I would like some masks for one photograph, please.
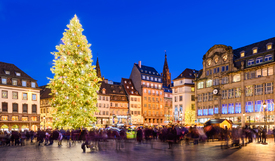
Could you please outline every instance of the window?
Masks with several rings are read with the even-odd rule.
[[[198,89],[204,88],[203,87],[203,82],[199,82],[198,85]]]
[[[8,91],[6,91],[2,90],[2,98],[8,98]]]
[[[227,108],[227,104],[222,104],[222,114],[227,114],[228,113]]]
[[[8,112],[8,103],[4,102],[2,102],[2,112]]]
[[[148,94],[151,94],[151,90],[148,90]]]
[[[240,57],[244,57],[245,56],[245,52],[243,50],[240,54]]]
[[[207,107],[204,107],[203,110],[203,115],[208,115],[208,111]]]
[[[265,61],[271,61],[272,60],[272,56],[273,55],[269,54],[265,56]]]
[[[226,71],[225,70],[225,66],[222,66],[222,72]]]
[[[28,100],[28,94],[27,93],[23,93],[23,100]]]
[[[18,99],[18,92],[12,92],[12,98],[14,99]]]
[[[241,103],[236,103],[235,106],[235,113],[241,113]]]
[[[228,98],[234,98],[234,89],[229,89],[228,92]]]
[[[219,67],[216,68],[217,72],[218,74],[219,72]]]
[[[191,104],[191,110],[195,110],[195,104]]]
[[[256,64],[262,63],[263,61],[263,57],[260,57],[256,58]]]
[[[12,85],[17,85],[17,79],[12,79]]]
[[[268,68],[268,73],[269,77],[271,75],[273,75],[273,66],[269,67]]]
[[[249,75],[251,74],[248,72],[246,73],[245,74],[245,80],[246,80],[250,79]]]
[[[213,83],[214,87],[215,85],[219,85],[219,79],[217,78],[218,79],[214,79]]]
[[[255,71],[251,71],[250,76],[252,77],[250,79],[256,78],[256,72]]]
[[[143,93],[146,93],[146,89],[142,90],[145,92]]]
[[[10,75],[10,71],[6,71],[5,69],[5,74]]]
[[[263,84],[259,84],[261,85],[255,85],[255,94],[258,95],[262,95],[263,93]]]
[[[223,77],[222,80],[222,84],[227,84],[228,82],[228,77]]]
[[[202,110],[200,106],[198,109],[198,116],[202,116]]]
[[[12,121],[18,121],[18,116],[12,116]]]
[[[207,70],[206,73],[207,77],[209,74],[209,70]]]
[[[208,113],[209,115],[213,115],[213,106],[209,106]]]
[[[216,68],[214,68],[213,71],[214,74],[217,73]]]
[[[193,87],[191,87],[191,92],[194,92],[195,90],[195,88]]]
[[[213,99],[213,94],[214,93],[210,92],[208,94],[208,101],[212,101]]]
[[[203,96],[203,102],[207,102],[208,96],[207,98],[207,93],[204,93]]]
[[[22,117],[22,121],[28,121],[28,117]]]
[[[212,80],[210,79],[211,80],[207,80],[206,83],[206,87],[211,87],[212,85]]]
[[[202,102],[202,94],[198,94],[198,102]]]
[[[161,82],[161,78],[159,78],[158,81]]]
[[[233,103],[229,103],[228,108],[228,112],[229,114],[233,114],[234,112],[234,104]]]
[[[253,108],[253,102],[251,101],[247,102],[246,101],[245,111],[246,113],[250,113],[254,111]]]
[[[191,101],[195,101],[195,95],[191,95]]]
[[[26,87],[26,81],[24,79],[22,82],[22,86]]]
[[[267,50],[273,49],[272,48],[272,44],[268,43],[270,44],[267,44]]]
[[[222,99],[227,99],[227,90],[222,90]]]
[[[259,112],[263,111],[262,108],[262,101],[260,100],[256,101],[255,102],[255,112]]]
[[[179,101],[182,101],[183,99],[183,97],[181,96],[179,96]]]
[[[239,74],[237,74],[233,76],[233,82],[239,82],[241,79],[241,75]]]
[[[274,111],[274,100],[272,99],[268,99],[270,100],[266,100],[267,107],[267,111]]]
[[[152,76],[151,79],[152,82],[154,80]]]
[[[37,94],[32,94],[32,100],[35,100],[33,101],[37,100],[36,95]]]
[[[217,107],[214,108],[214,113],[217,114],[219,113],[219,108]]]
[[[7,78],[2,78],[2,84],[7,84]]]
[[[37,117],[33,116],[32,118],[31,116],[31,121],[37,121]]]
[[[236,88],[235,91],[235,97],[237,98],[241,97],[241,88]]]
[[[13,112],[18,112],[18,104],[16,103],[14,103],[12,104],[13,108]]]
[[[253,86],[246,86],[245,92],[246,94],[246,96],[252,96],[253,94]]]
[[[145,76],[143,74],[142,79],[145,79]]]
[[[177,102],[177,96],[174,97],[174,102]]]
[[[16,76],[21,76],[21,73],[17,72],[15,72],[16,74]]]
[[[262,76],[267,76],[267,68],[263,68],[262,71]]]
[[[273,82],[269,82],[271,83],[266,83],[265,86],[265,93],[268,94],[273,93]]]
[[[253,50],[253,54],[256,54],[258,50],[256,49],[258,48],[254,48]]]
[[[256,70],[256,77],[261,77],[262,73],[261,75],[261,69],[257,69],[259,70]]]
[[[32,105],[32,113],[37,113],[37,105]]]
[[[247,65],[250,66],[254,64],[254,59],[250,59],[249,61],[248,59]]]

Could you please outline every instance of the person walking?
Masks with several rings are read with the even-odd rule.
[[[140,127],[138,127],[137,132],[137,140],[140,145],[143,137],[143,133]]]

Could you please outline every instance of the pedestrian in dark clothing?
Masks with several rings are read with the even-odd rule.
[[[173,124],[172,127],[168,129],[167,141],[168,141],[169,148],[167,149],[171,149],[172,148],[172,144],[175,142],[177,134],[177,132]]]
[[[143,133],[141,129],[139,128],[141,127],[138,127],[137,132],[137,140],[140,145],[142,140],[143,136]]]
[[[262,131],[262,143],[265,144],[266,142],[266,136],[267,130],[265,126],[264,129]]]
[[[274,143],[275,141],[275,126],[273,130],[272,130],[274,138]]]

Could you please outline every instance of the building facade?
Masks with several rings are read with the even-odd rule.
[[[96,124],[102,126],[111,124],[110,115],[110,94],[109,96],[107,92],[108,84],[103,81],[102,80],[100,89],[97,94],[98,94],[97,102],[98,112],[96,112],[94,116],[97,118]]]
[[[36,80],[35,80],[25,73],[23,71],[13,64],[5,63],[0,61],[0,78],[1,76],[0,83],[1,100],[0,117],[1,119],[0,124],[1,130],[25,130],[23,129],[32,130],[37,130],[40,126],[40,89],[37,84]]]
[[[53,114],[56,112],[52,106],[51,108],[50,102],[52,98],[51,94],[50,96],[51,90],[52,89],[46,88],[46,84],[45,86],[41,86],[40,97],[40,109],[41,113],[40,117],[41,123],[40,121],[41,129],[53,129]]]
[[[141,65],[141,61],[140,60],[138,64],[135,63],[132,70],[130,77],[135,87],[139,94],[141,94],[142,98],[142,112],[144,120],[144,124],[147,125],[160,125],[164,124],[164,110],[163,106],[164,98],[164,94],[162,80],[163,77],[152,67]]]
[[[274,96],[273,87],[275,79],[273,74],[274,68],[274,50],[275,38],[265,40],[233,50],[232,47],[224,45],[215,45],[209,49],[203,57],[203,68],[196,78],[195,91],[197,97],[196,102],[196,109],[198,121],[202,123],[212,118],[225,118],[233,121],[234,125],[239,125],[262,126],[267,125],[269,129],[274,127]]]
[[[172,88],[173,90],[173,107],[174,121],[180,123],[184,123],[195,122],[195,117],[193,118],[186,118],[185,115],[185,111],[187,110],[191,110],[195,112],[195,86],[194,82],[195,76],[194,74],[198,72],[198,71],[186,68],[177,78],[173,79],[174,85]]]
[[[130,119],[131,124],[134,125],[139,125],[143,124],[143,120],[141,108],[141,96],[135,88],[131,79],[122,78],[121,83],[124,87],[126,93],[128,97],[129,105],[128,104],[129,110],[129,112],[131,116]]]

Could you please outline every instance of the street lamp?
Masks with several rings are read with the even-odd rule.
[[[43,116],[44,124],[44,131],[45,129],[45,116]]]

